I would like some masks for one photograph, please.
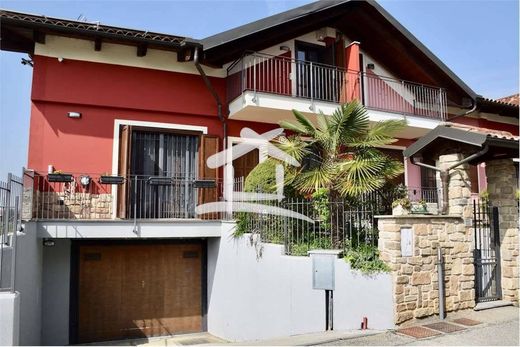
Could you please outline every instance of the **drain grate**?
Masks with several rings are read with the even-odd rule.
[[[420,339],[421,338],[425,338],[433,336],[440,335],[440,333],[436,331],[422,327],[418,326],[413,326],[415,327],[403,328],[399,329],[395,332],[409,336]]]
[[[454,322],[462,325],[469,326],[473,326],[481,324],[481,322],[479,321],[474,320],[466,318],[459,318],[461,319],[456,319],[452,321]]]
[[[176,342],[181,345],[187,345],[185,346],[194,345],[206,344],[215,343],[215,340],[214,340],[207,338],[202,338],[198,337],[200,338],[193,338],[185,339],[177,341]]]
[[[465,328],[452,324],[451,324],[444,322],[437,322],[439,323],[426,324],[425,327],[435,330],[445,333],[449,333],[458,331],[465,330]]]

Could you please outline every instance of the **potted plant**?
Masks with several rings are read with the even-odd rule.
[[[397,199],[393,201],[392,206],[392,215],[397,215],[395,216],[403,215],[407,215],[410,213],[411,207],[411,203],[409,199],[410,198],[405,197],[403,198]]]
[[[62,173],[62,172],[58,170],[59,171],[54,171],[53,173],[49,173],[47,177],[49,182],[71,182],[75,179],[74,178],[71,174]]]
[[[421,199],[416,203],[412,204],[412,207],[411,212],[415,214],[424,214],[428,213],[428,211],[427,204],[425,200]]]

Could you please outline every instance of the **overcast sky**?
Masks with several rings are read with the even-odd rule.
[[[387,0],[380,3],[476,92],[486,97],[497,98],[510,95],[518,92],[519,64],[519,12],[517,0],[473,1],[423,1]],[[284,1],[126,1],[12,1],[0,0],[0,8],[73,19],[81,16],[89,21],[98,21],[105,24],[200,38],[311,2],[298,0]],[[10,171],[20,175],[22,166],[26,166],[30,108],[31,68],[20,64],[23,54],[0,52],[0,181]]]

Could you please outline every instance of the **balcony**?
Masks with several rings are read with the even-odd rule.
[[[303,112],[314,113],[321,111],[329,115],[339,104],[356,99],[360,100],[370,112],[381,117],[382,114],[400,118],[404,117],[437,122],[446,119],[446,91],[440,88],[379,76],[370,71],[365,73],[356,72],[333,66],[256,53],[243,56],[228,68],[227,93],[231,119],[251,120],[275,123],[287,117],[291,109],[297,109]]]
[[[127,177],[78,174],[57,174],[35,173],[31,182],[25,182],[24,193],[24,219],[41,220],[164,220],[172,219],[193,220],[215,220],[222,219],[221,215],[216,213],[201,215],[195,214],[195,208],[197,204],[221,200],[223,188],[221,181],[196,179],[187,177],[170,177],[134,175]]]

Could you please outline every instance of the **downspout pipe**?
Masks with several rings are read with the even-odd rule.
[[[412,163],[419,166],[434,170],[440,172],[441,183],[442,189],[442,197],[443,197],[441,214],[445,215],[448,211],[448,191],[449,171],[463,164],[473,160],[487,153],[490,147],[487,144],[483,149],[459,161],[444,169],[443,169],[417,161],[415,157],[411,156]]]
[[[461,114],[456,115],[448,119],[447,120],[447,121],[451,121],[454,119],[468,115],[476,111],[477,107],[477,103],[476,98],[474,100],[472,97],[472,105],[471,109]]]
[[[223,129],[223,144],[225,148],[225,144],[227,137],[227,124],[226,119],[223,115],[222,108],[222,103],[220,98],[218,94],[211,83],[211,82],[201,66],[199,59],[199,49],[200,48],[196,47],[194,53],[194,63],[206,86],[209,91],[212,95],[216,102],[217,106],[217,115],[219,119],[222,123]]]

